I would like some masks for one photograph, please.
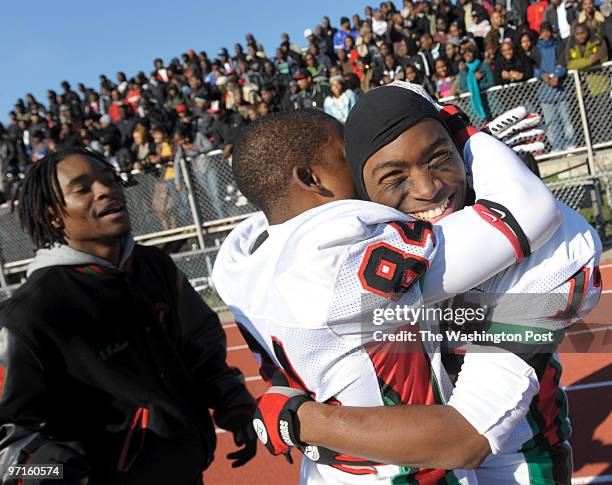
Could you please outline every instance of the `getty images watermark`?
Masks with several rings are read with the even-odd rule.
[[[431,305],[426,305],[419,299],[400,298],[395,301],[383,299],[375,295],[363,295],[359,321],[352,321],[348,317],[330,325],[336,333],[354,336],[358,333],[364,345],[394,352],[421,352],[425,344],[428,348],[433,345],[441,351],[455,353],[462,350],[492,352],[497,348],[517,353],[535,353],[572,352],[577,353],[612,352],[612,314],[597,309],[610,307],[612,295],[574,296],[561,293],[535,294],[490,294],[474,291]]]

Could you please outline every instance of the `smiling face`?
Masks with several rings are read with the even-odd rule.
[[[464,164],[450,135],[441,123],[433,119],[426,119],[407,130],[396,139],[372,155],[366,162],[363,172],[365,187],[371,201],[395,208],[416,218],[426,220],[433,223],[463,207],[466,198],[467,182]]]
[[[514,48],[511,42],[504,42],[501,47],[501,52],[503,57],[508,61],[512,60],[514,56]]]
[[[66,241],[71,247],[80,248],[87,244],[107,241],[122,237],[130,231],[130,222],[126,206],[124,194],[116,176],[109,167],[96,159],[77,154],[68,156],[57,165],[57,176],[59,184],[65,203],[62,213],[57,215],[63,228]]]
[[[448,74],[448,68],[446,63],[443,59],[439,58],[438,60],[437,58],[435,65],[436,73],[439,78],[445,78]]]
[[[344,86],[343,82],[337,79],[333,79],[331,83],[331,87],[330,88],[332,92],[336,97],[340,97],[344,91]]]
[[[463,58],[466,63],[471,63],[475,58],[474,52],[470,49],[466,49],[463,54]]]

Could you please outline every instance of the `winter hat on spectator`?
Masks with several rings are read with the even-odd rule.
[[[541,23],[540,27],[540,31],[547,30],[551,32],[553,32],[553,30],[551,22],[547,21],[545,21]]]
[[[465,36],[460,39],[460,45],[466,44],[470,44],[472,47],[478,51],[478,47],[475,41],[472,37]]]
[[[363,169],[368,159],[376,152],[393,141],[407,130],[424,119],[429,118],[439,119],[436,109],[431,102],[413,91],[397,86],[385,86],[368,91],[361,96],[347,118],[344,131],[346,152],[353,178],[355,182],[358,195],[364,200],[370,200],[366,191],[363,176]]]
[[[110,125],[111,123],[111,118],[108,114],[104,114],[106,115],[101,116],[100,121],[101,125],[106,126]]]
[[[471,12],[472,17],[478,17],[482,19],[487,19],[488,15],[485,9],[479,5],[474,5],[472,9],[472,14]]]
[[[187,110],[187,106],[183,104],[180,104],[176,106],[176,112],[179,114],[185,113]]]
[[[307,39],[311,36],[313,35],[313,31],[310,29],[305,29],[304,32],[304,37]]]
[[[307,68],[299,68],[293,76],[293,80],[298,80],[305,79],[312,76],[311,75]]]
[[[268,83],[264,83],[261,88],[261,91],[269,91],[276,90],[276,88],[273,83],[267,82]]]

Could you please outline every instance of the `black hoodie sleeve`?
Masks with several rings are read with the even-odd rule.
[[[239,408],[244,410],[248,413],[254,410],[254,399],[246,388],[243,376],[239,369],[228,366],[226,361],[227,353],[227,342],[217,314],[208,307],[183,274],[179,271],[178,278],[177,306],[179,318],[183,334],[185,353],[184,358],[192,375],[200,389],[209,396],[214,396],[211,406],[214,410],[214,419],[223,428],[227,415],[231,414]]]
[[[0,327],[0,364],[5,373],[0,393],[0,483],[15,484],[19,481],[9,478],[9,466],[23,464],[63,464],[64,480],[56,483],[77,484],[87,475],[89,468],[81,445],[77,442],[67,442],[55,440],[45,432],[46,419],[45,408],[51,394],[45,377],[44,368],[34,352],[28,345],[5,327]],[[44,482],[37,480],[28,480],[28,483],[37,484]]]

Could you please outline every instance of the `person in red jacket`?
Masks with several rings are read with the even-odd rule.
[[[136,112],[141,98],[142,97],[141,90],[140,86],[135,82],[130,82],[130,87],[126,95],[125,100],[132,110],[132,112]]]
[[[111,91],[111,103],[108,109],[108,113],[114,125],[116,123],[121,119],[121,108],[124,104],[124,100],[122,99],[120,93],[116,88]]]
[[[527,10],[527,21],[530,29],[536,31],[539,35],[540,31],[540,27],[543,21],[544,17],[544,12],[548,7],[550,3],[546,0],[540,0],[530,5]]]

